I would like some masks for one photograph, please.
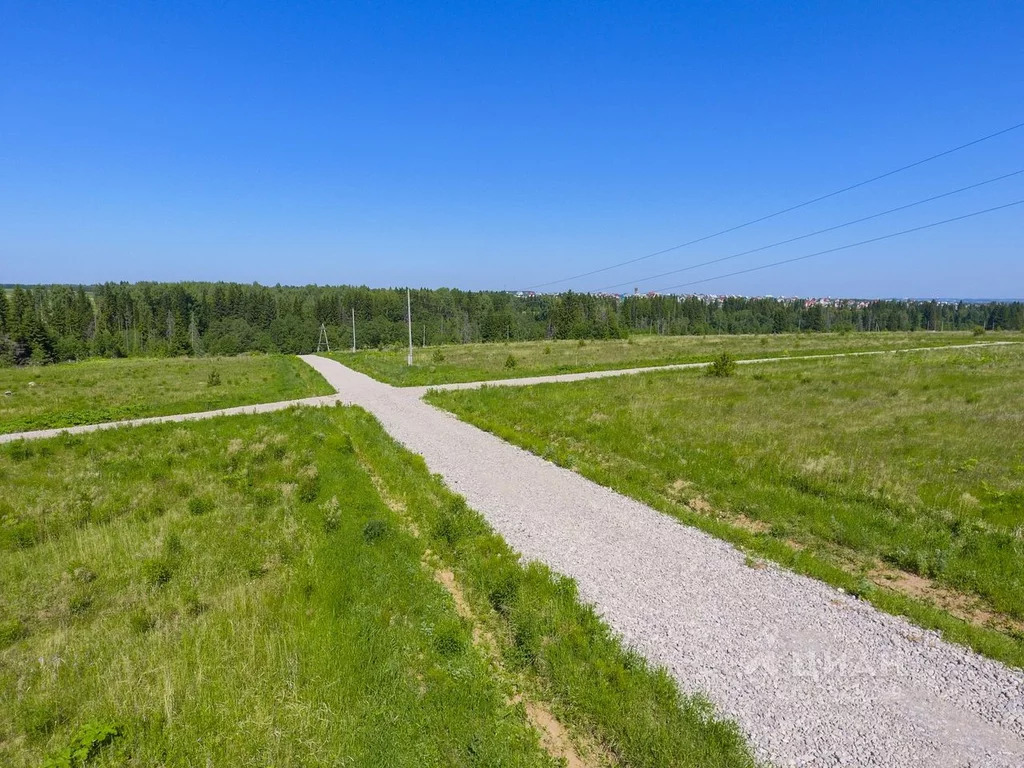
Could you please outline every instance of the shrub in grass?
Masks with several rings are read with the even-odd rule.
[[[577,345],[581,348],[586,346],[586,340],[581,338],[580,340],[579,338]]]
[[[128,618],[129,627],[133,633],[141,635],[147,633],[155,627],[156,621],[155,617],[143,608],[140,607],[130,612]]]
[[[545,345],[543,352],[544,355],[550,355],[552,352],[550,345]]]
[[[34,455],[33,447],[28,440],[17,440],[9,445],[7,452],[10,457],[16,461],[26,461]]]
[[[338,529],[341,523],[341,517],[340,506],[337,497],[335,496],[321,506],[324,513],[323,526],[325,532],[330,533]]]
[[[6,648],[24,637],[28,634],[27,627],[20,619],[14,618],[0,621],[0,649]]]
[[[488,601],[495,610],[504,616],[509,614],[519,594],[523,573],[518,564],[511,562],[505,562],[494,560],[486,574],[487,581],[485,588]]]
[[[69,601],[69,612],[74,616],[85,614],[93,604],[93,597],[91,593],[87,591],[82,591],[72,595]]]
[[[173,575],[173,571],[169,562],[163,558],[150,558],[143,561],[141,568],[141,574],[145,583],[154,587],[160,587],[168,583]]]
[[[203,495],[189,499],[188,504],[188,509],[190,514],[198,516],[212,512],[215,507],[214,501],[211,497]]]
[[[298,496],[301,501],[309,504],[318,498],[321,487],[321,482],[317,468],[313,465],[309,465],[299,472],[300,477],[298,485]]]
[[[369,543],[373,543],[378,541],[386,536],[388,532],[388,526],[386,521],[379,519],[371,519],[365,525],[363,529],[363,537],[365,542]]]
[[[434,628],[432,643],[435,650],[443,657],[450,658],[462,653],[466,644],[463,631],[455,621],[440,624]]]
[[[92,721],[81,726],[76,732],[69,745],[46,759],[42,764],[42,768],[80,768],[90,762],[100,749],[111,742],[121,734],[121,730],[118,725],[97,721]]]
[[[517,359],[513,354],[509,354],[506,359],[504,365],[505,369],[513,369],[519,364]]]
[[[436,349],[432,354],[431,358],[434,363],[437,364],[443,363],[445,360],[445,356],[440,349]]]
[[[23,520],[15,519],[9,522],[5,520],[0,523],[0,549],[9,550],[26,549],[35,545],[42,538],[36,520]]]
[[[207,378],[207,387],[213,387],[220,386],[222,382],[220,373],[215,369],[211,370]]]
[[[470,511],[461,497],[454,497],[437,516],[432,531],[434,537],[443,541],[450,547],[455,547],[464,536],[474,533],[478,523],[474,513]]]
[[[986,329],[983,326],[979,325],[975,325],[972,330],[973,336],[978,337],[982,336],[986,333]]]
[[[706,375],[719,378],[731,377],[736,373],[737,365],[735,359],[727,352],[720,353],[706,370]]]

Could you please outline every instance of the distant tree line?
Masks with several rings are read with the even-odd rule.
[[[372,348],[407,343],[405,290],[344,286],[269,287],[256,284],[184,283],[110,283],[94,286],[34,286],[0,290],[0,364],[45,363],[100,356],[235,354],[248,351],[296,353],[310,351],[324,322],[333,347],[351,347],[351,315],[355,313],[357,347]],[[569,292],[556,295],[520,296],[504,292],[419,289],[411,291],[414,343],[421,345],[555,338],[617,338],[632,334],[663,334],[667,335],[899,330],[1024,329],[1023,303],[941,303],[933,301],[898,301],[844,302],[834,305],[772,298],[631,296],[624,299]]]

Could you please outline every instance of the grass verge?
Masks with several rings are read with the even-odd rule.
[[[278,401],[333,394],[333,389],[311,368],[295,357],[278,355],[260,355],[216,358],[180,358],[97,360],[38,367],[0,368],[0,434],[209,410],[235,406]]]
[[[791,362],[769,366],[741,366],[735,376],[716,378],[689,371],[525,388],[430,393],[427,399],[474,424],[756,554],[835,585],[1003,662],[1024,667],[1024,417],[1018,405],[1024,349],[1014,346],[908,355]]]
[[[628,339],[588,341],[562,340],[455,345],[417,349],[414,353],[414,366],[406,365],[406,349],[390,349],[331,353],[330,357],[379,380],[398,386],[415,386],[548,375],[565,373],[709,361],[726,351],[736,359],[800,356],[845,352],[916,348],[1022,339],[1020,333],[990,333],[980,340],[967,332],[873,332],[869,333],[821,333],[754,335],[683,336],[635,336]]]
[[[555,765],[561,756],[544,737],[565,729],[575,755],[597,764],[749,766],[753,763],[735,727],[715,719],[705,701],[681,696],[670,679],[621,647],[606,627],[577,600],[574,585],[535,564],[524,565],[485,524],[360,409],[338,407],[114,431],[0,446],[0,527],[5,533],[0,561],[0,692],[0,764],[18,766],[52,764],[93,765],[214,764],[340,764],[392,766]]]

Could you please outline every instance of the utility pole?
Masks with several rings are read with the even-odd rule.
[[[410,291],[407,287],[407,310],[408,332],[408,339],[409,343],[407,360],[407,364],[412,367],[413,361],[413,345],[412,332],[411,309],[411,296]]]
[[[352,333],[352,353],[356,352],[356,333],[355,320],[354,307],[351,311]]]

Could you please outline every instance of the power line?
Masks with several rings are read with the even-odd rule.
[[[601,291],[628,285],[640,283],[718,263],[777,247],[867,221],[960,193],[1022,174],[1024,168],[1013,172],[900,206],[867,216],[756,248],[638,279],[602,287],[594,290]]]
[[[745,274],[795,262],[868,244],[881,241],[947,224],[1019,205],[1024,204],[1024,198],[1013,202],[973,212],[959,216],[864,240],[858,242],[832,248],[801,256],[770,263],[672,286],[663,289],[659,292],[664,293],[688,286],[704,283],[733,276]]]
[[[771,219],[889,177],[894,175],[1024,127],[1024,121],[993,133],[859,182],[769,214],[684,243],[598,269],[527,287],[528,291],[598,274],[631,264],[699,243]]]

